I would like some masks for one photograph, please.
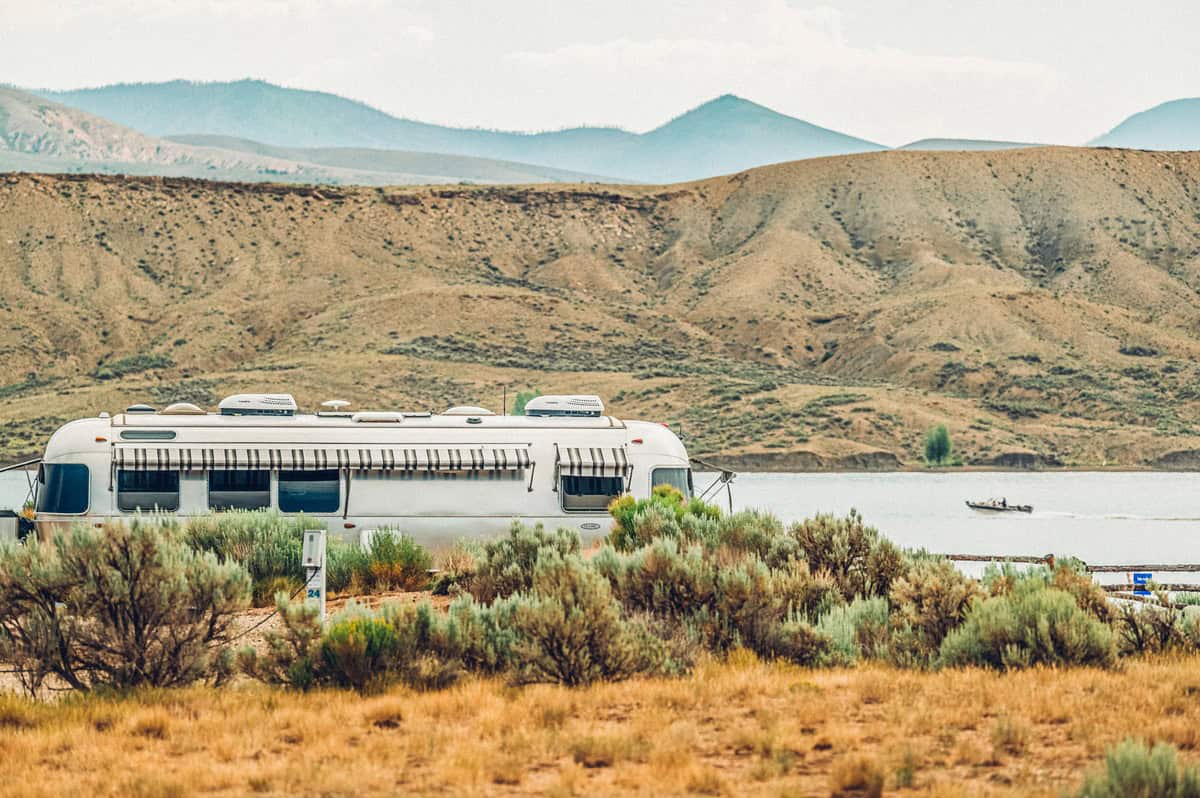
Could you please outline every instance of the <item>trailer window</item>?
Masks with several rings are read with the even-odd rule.
[[[684,468],[656,468],[652,470],[651,488],[661,485],[669,485],[676,488],[687,498],[692,497],[692,478],[690,469]]]
[[[80,464],[43,464],[39,472],[40,483],[37,498],[36,511],[40,513],[63,514],[81,514],[86,512],[89,506],[90,479],[87,466]]]
[[[208,505],[211,510],[255,510],[270,508],[270,472],[266,470],[215,470],[208,472]]]
[[[563,509],[569,511],[587,511],[606,510],[610,502],[624,492],[624,477],[614,477],[570,476],[564,474],[561,478],[560,488]]]
[[[279,509],[283,512],[332,513],[339,511],[341,504],[339,472],[335,470],[318,470],[316,471],[281,471],[279,475],[278,488]]]
[[[117,475],[117,508],[124,512],[143,511],[176,511],[179,506],[179,472],[164,470],[118,470]]]

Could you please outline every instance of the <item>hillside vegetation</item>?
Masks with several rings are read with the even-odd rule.
[[[441,408],[455,402],[498,406],[502,387],[602,394],[616,414],[679,423],[693,452],[762,467],[886,467],[918,461],[925,431],[944,421],[968,463],[1188,466],[1200,460],[1200,393],[1195,362],[1200,354],[1200,155],[1046,148],[993,152],[891,152],[804,161],[671,187],[320,188],[212,183],[160,178],[9,176],[0,179],[0,277],[4,284],[0,448],[8,455],[33,450],[65,419],[144,400],[159,404],[180,398],[207,404],[237,390],[293,390],[305,407],[335,396],[373,407]]]

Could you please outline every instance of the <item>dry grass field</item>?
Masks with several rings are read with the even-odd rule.
[[[154,178],[12,175],[0,177],[0,364],[0,457],[38,450],[52,430],[66,419],[139,402],[195,401],[210,407],[227,392],[291,389],[307,409],[336,396],[366,407],[444,408],[450,404],[498,405],[503,387],[602,394],[616,414],[682,424],[691,451],[758,468],[886,468],[918,461],[924,431],[945,421],[967,462],[1180,467],[1200,463],[1200,393],[1195,388],[1200,326],[1200,154],[1044,147],[1006,152],[890,152],[803,161],[675,186],[618,186],[362,188],[255,185]]]
[[[922,673],[872,667],[814,671],[763,662],[737,651],[726,664],[709,661],[684,680],[643,679],[576,690],[546,686],[511,688],[500,682],[471,678],[443,692],[415,693],[401,688],[367,699],[348,692],[288,693],[256,685],[137,694],[123,699],[81,698],[38,704],[0,696],[0,781],[7,796],[305,795],[316,796],[424,794],[521,795],[868,795],[875,784],[887,795],[1056,796],[1077,787],[1109,746],[1129,736],[1171,742],[1191,764],[1200,755],[1200,658],[1129,661],[1121,671],[1035,669],[1005,674],[974,670]]]

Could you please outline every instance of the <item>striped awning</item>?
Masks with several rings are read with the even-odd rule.
[[[529,468],[532,464],[528,449],[487,447],[463,448],[377,448],[300,447],[292,448],[258,447],[172,447],[137,445],[114,445],[114,463],[117,468],[133,470],[228,470],[251,469],[290,470],[319,470],[347,468],[361,470],[398,471],[518,471]]]
[[[631,469],[625,447],[587,448],[559,447],[557,468],[561,474],[573,476],[626,477]]]

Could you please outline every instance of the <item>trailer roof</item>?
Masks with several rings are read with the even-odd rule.
[[[354,416],[361,414],[333,413],[284,415],[227,415],[208,413],[201,415],[150,413],[120,413],[111,418],[112,427],[166,427],[177,428],[196,427],[219,428],[275,428],[279,429],[312,428],[394,429],[401,428],[428,429],[434,428],[515,429],[612,429],[625,427],[625,422],[612,416],[590,417],[556,417],[482,415],[476,416],[415,413],[395,413],[399,420],[392,421],[370,420],[355,420]]]

